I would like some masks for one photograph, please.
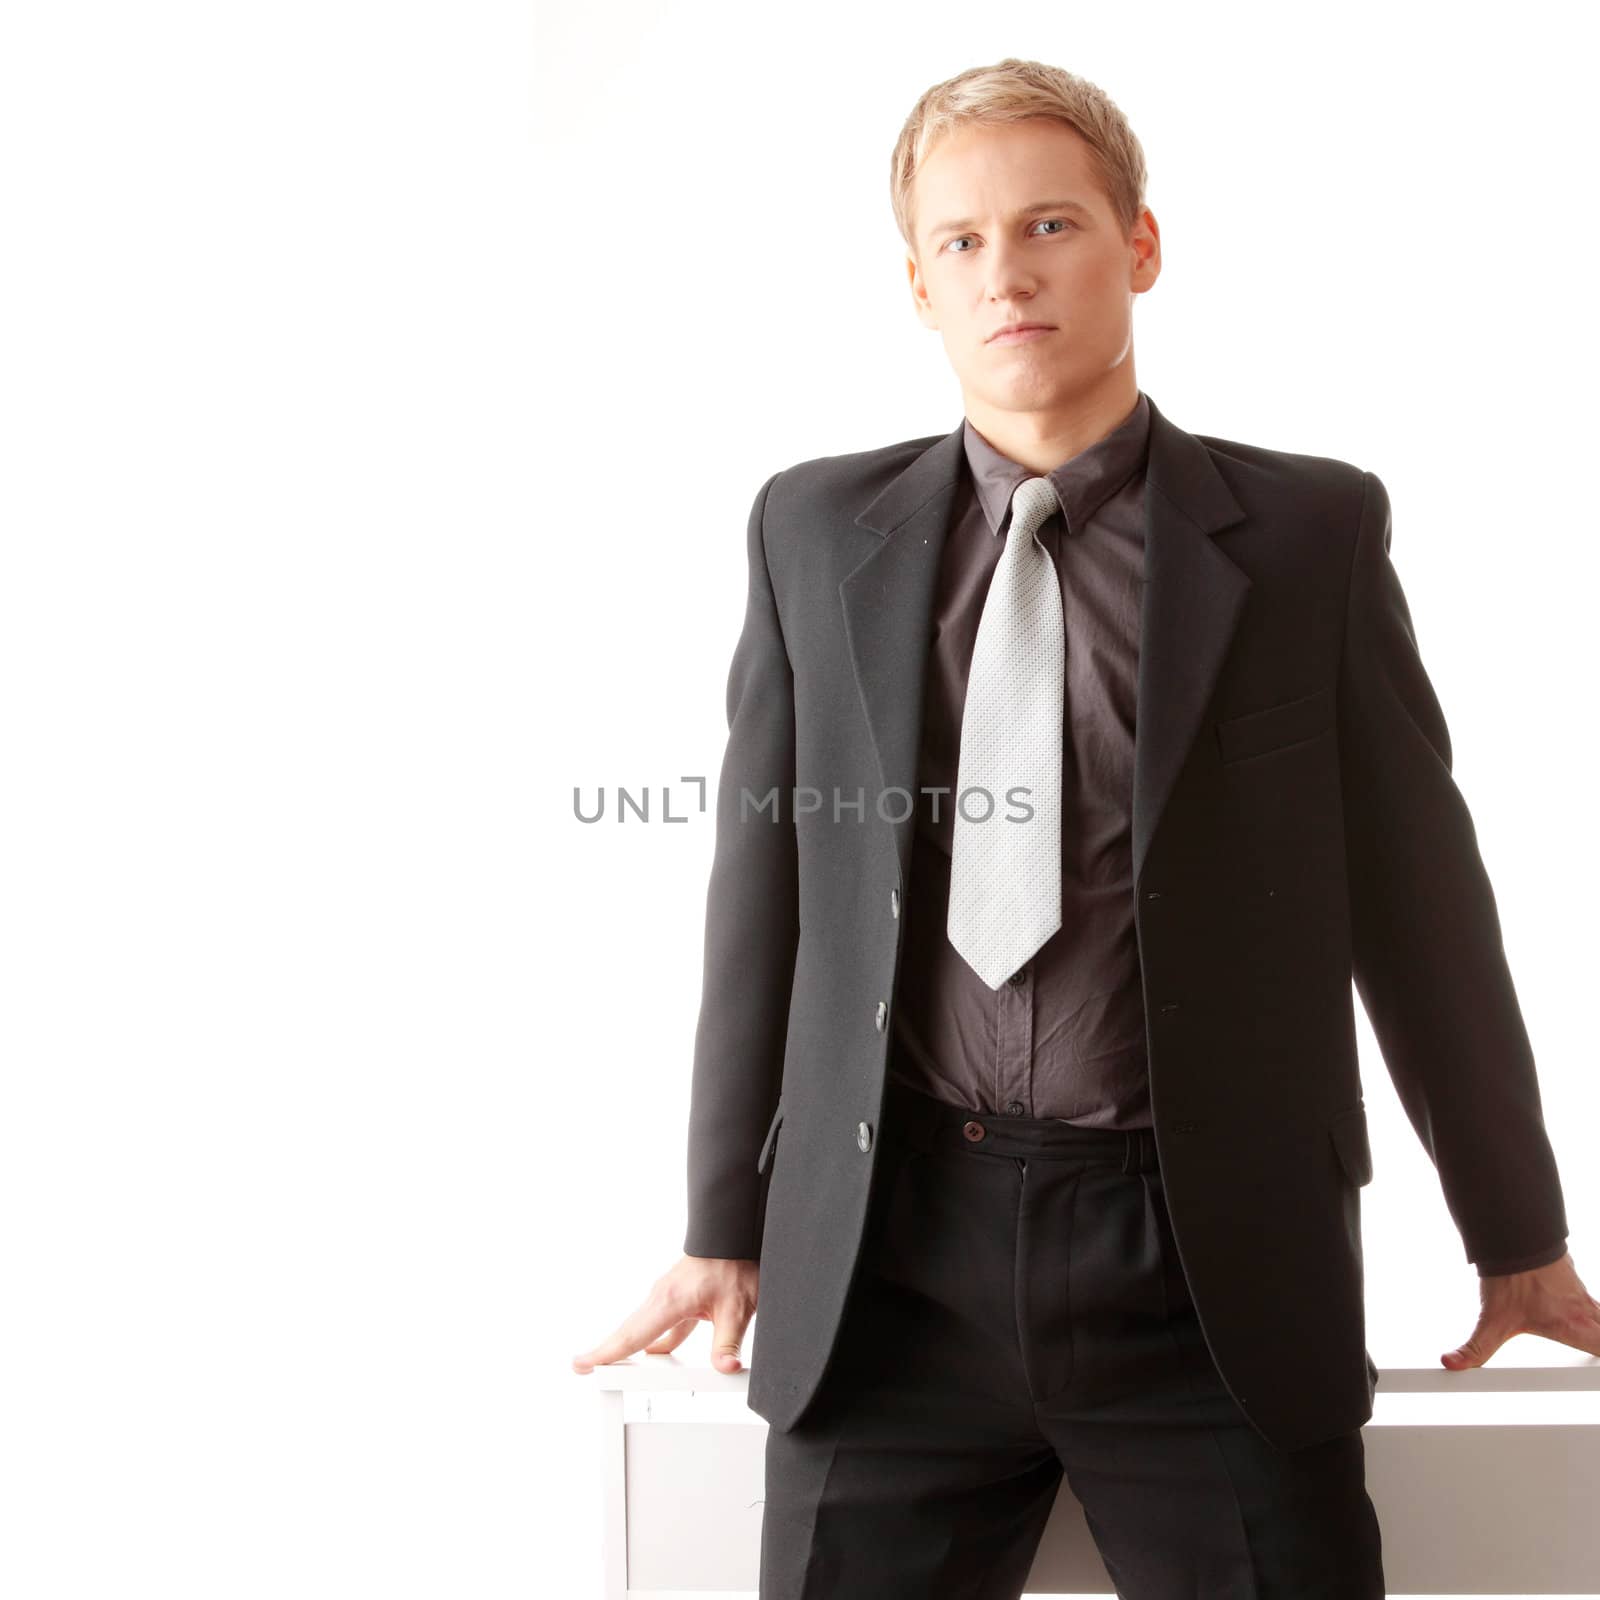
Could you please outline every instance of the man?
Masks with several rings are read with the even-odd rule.
[[[1477,1366],[1519,1330],[1600,1354],[1600,1316],[1567,1255],[1563,1197],[1489,885],[1390,554],[1389,502],[1380,479],[1345,462],[1188,434],[1166,419],[1135,382],[1131,304],[1160,274],[1139,142],[1096,87],[1042,64],[1008,60],[928,90],[894,152],[893,195],[917,315],[940,334],[963,389],[964,417],[952,434],[798,464],[767,480],[750,516],[748,609],[732,666],[692,1090],[687,1251],[633,1316],[574,1366],[675,1349],[703,1317],[728,1372],[761,1292],[748,1403],[769,1421],[760,1593],[785,1597],[1018,1595],[1063,1473],[1123,1596],[1379,1597],[1384,1577],[1360,1440],[1378,1374],[1364,1347],[1359,1200],[1372,1167],[1356,1054],[1352,978],[1483,1286],[1479,1325],[1445,1366]]]

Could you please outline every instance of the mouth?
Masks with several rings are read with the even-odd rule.
[[[1051,325],[1030,322],[1007,325],[993,333],[986,342],[995,345],[1017,344],[1027,342],[1058,330]]]

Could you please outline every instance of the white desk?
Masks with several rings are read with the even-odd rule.
[[[1389,1366],[1375,1349],[1380,1375],[1374,1415],[1364,1430],[1368,1486],[1380,1518],[1388,1592],[1398,1595],[1600,1595],[1600,1361],[1545,1340],[1517,1339],[1484,1368],[1452,1374],[1431,1356]],[[727,1375],[675,1355],[634,1357],[571,1379],[594,1387],[605,1438],[607,1599],[705,1593],[756,1594],[767,1424],[744,1403],[748,1371]],[[1077,1503],[1064,1481],[1029,1579],[1027,1593],[1114,1595]]]

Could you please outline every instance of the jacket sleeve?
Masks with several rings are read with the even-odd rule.
[[[702,996],[694,1046],[688,1137],[688,1212],[684,1254],[706,1257],[759,1259],[765,1177],[756,1172],[760,1146],[779,1099],[798,931],[798,863],[793,811],[795,717],[793,680],[765,555],[764,516],[775,473],[758,493],[748,521],[748,601],[726,684],[728,735],[717,787],[715,844],[706,903]]]
[[[1479,1275],[1544,1264],[1562,1255],[1568,1225],[1557,1167],[1545,1127],[1533,1056],[1505,956],[1497,908],[1467,805],[1454,780],[1449,729],[1420,657],[1407,603],[1391,557],[1390,499],[1379,477],[1366,471],[1349,581],[1338,689],[1338,724],[1355,984],[1403,1107],[1438,1173],[1448,1209]]]

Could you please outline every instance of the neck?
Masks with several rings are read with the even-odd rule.
[[[1131,361],[1107,375],[1106,381],[1091,391],[1074,394],[1045,409],[1024,411],[1000,408],[964,391],[965,416],[974,428],[999,451],[1036,475],[1043,476],[1113,432],[1131,414],[1140,396]]]

